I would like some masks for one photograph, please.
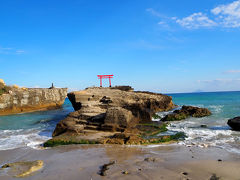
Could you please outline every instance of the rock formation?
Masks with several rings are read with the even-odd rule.
[[[38,171],[43,167],[44,163],[42,160],[36,160],[36,161],[18,162],[11,163],[3,165],[0,169],[8,169],[8,174],[18,178],[23,178],[27,176],[31,175],[37,171]]]
[[[191,106],[184,106],[179,110],[175,110],[172,114],[168,114],[168,115],[161,119],[161,121],[177,121],[185,119],[191,116],[191,117],[195,117],[199,118],[201,117],[210,116],[211,114],[211,113],[208,109],[204,108],[195,107]]]
[[[153,114],[160,111],[166,111],[172,109],[174,105],[171,97],[165,95],[152,93],[143,92],[123,91],[118,89],[108,88],[89,88],[82,91],[74,92],[68,94],[68,97],[72,104],[75,110],[75,112],[69,114],[69,116],[58,124],[53,134],[55,136],[64,133],[75,133],[77,134],[83,130],[91,130],[114,131],[118,131],[120,132],[126,129],[130,129],[134,127],[139,123],[151,122]]]
[[[58,123],[53,134],[54,140],[67,141],[67,139],[74,139],[78,141],[87,140],[98,140],[100,139],[106,142],[110,142],[114,139],[119,142],[119,144],[126,143],[126,141],[141,141],[136,137],[131,136],[127,133],[139,135],[138,124],[152,124],[152,117],[156,112],[172,110],[175,106],[172,101],[172,98],[168,96],[160,94],[147,92],[135,92],[131,90],[121,90],[118,88],[88,88],[81,91],[68,93],[68,97],[72,104],[75,110],[75,112],[70,113],[67,118]],[[158,127],[159,124],[155,126],[151,125],[152,129],[155,131],[162,129]],[[115,134],[120,132],[120,136]],[[105,137],[112,137],[109,139]]]
[[[5,115],[26,112],[30,112],[40,110],[44,110],[56,108],[60,107],[64,102],[67,95],[67,88],[55,88],[51,89],[45,88],[21,88],[17,86],[6,86],[4,82],[5,81],[0,81],[0,115]]]
[[[240,131],[240,117],[236,117],[232,119],[229,119],[227,123],[233,130]]]

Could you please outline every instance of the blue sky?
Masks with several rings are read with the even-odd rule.
[[[170,0],[166,1],[152,0],[52,0],[12,0],[0,2],[0,15],[1,19],[0,30],[0,79],[4,79],[7,84],[16,84],[29,87],[49,87],[52,82],[59,87],[68,87],[72,90],[82,89],[89,86],[99,86],[98,74],[114,74],[113,85],[130,85],[139,90],[147,90],[166,93],[179,92],[212,91],[240,90],[240,0]],[[108,86],[107,79],[103,85]]]

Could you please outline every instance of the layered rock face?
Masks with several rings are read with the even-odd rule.
[[[22,88],[12,87],[11,90],[5,91],[0,95],[0,115],[5,115],[19,113],[26,112],[30,112],[40,110],[44,110],[48,109],[57,108],[61,106],[64,102],[67,95],[67,88],[55,88],[51,89],[39,88]]]
[[[84,90],[76,92],[72,92],[67,95],[72,104],[75,110],[75,112],[69,114],[67,118],[63,120],[58,123],[54,132],[52,136],[65,135],[82,135],[88,133],[92,131],[119,132],[125,132],[129,131],[133,132],[136,126],[140,123],[147,123],[152,121],[152,115],[158,112],[171,110],[175,106],[172,101],[172,98],[168,96],[160,94],[147,92],[135,92],[128,88],[130,90],[122,90],[115,88],[88,88]]]

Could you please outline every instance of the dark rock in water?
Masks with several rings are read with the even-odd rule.
[[[203,128],[207,128],[208,126],[204,124],[199,127]]]
[[[195,107],[191,106],[183,106],[180,110],[176,110],[171,114],[168,115],[161,119],[161,121],[179,121],[187,118],[191,116],[192,117],[200,118],[201,117],[210,116],[211,114],[211,113],[208,109],[204,108]]]
[[[149,158],[145,158],[144,161],[151,162],[155,162],[156,160],[156,158],[152,157],[147,157]]]
[[[179,121],[185,119],[189,117],[190,116],[184,113],[172,113],[174,114],[170,114],[161,119],[161,121]]]
[[[130,173],[127,171],[124,171],[121,173],[126,175]]]
[[[210,179],[211,180],[220,180],[220,177],[217,177],[216,174],[213,174]]]
[[[229,119],[227,123],[233,130],[240,131],[240,117],[236,117],[232,119]]]
[[[105,165],[101,166],[99,174],[102,176],[106,176],[106,174],[107,176],[106,171],[109,170],[109,166],[113,165],[117,162],[116,161],[112,161],[107,164],[103,164]]]

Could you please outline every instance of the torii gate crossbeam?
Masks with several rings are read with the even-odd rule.
[[[100,87],[102,87],[102,79],[107,79],[108,77],[109,81],[109,87],[111,87],[111,78],[113,78],[113,75],[97,75],[98,79],[100,79]]]

